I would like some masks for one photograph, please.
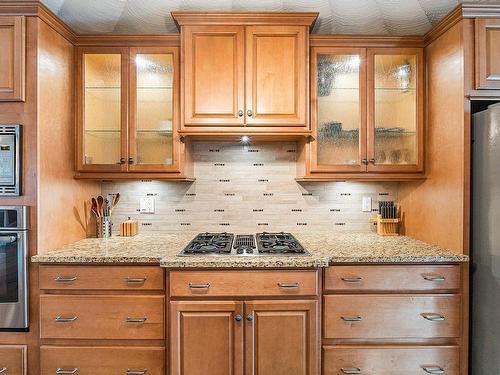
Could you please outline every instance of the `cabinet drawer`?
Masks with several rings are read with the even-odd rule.
[[[405,338],[448,338],[460,336],[460,295],[339,295],[330,295],[324,297],[324,326],[325,338],[337,339],[342,338],[348,339]]]
[[[74,290],[78,289],[99,290],[164,290],[164,271],[159,267],[121,266],[40,266],[39,276],[40,288],[48,290],[53,289],[63,290],[67,289]]]
[[[460,266],[454,265],[432,266],[333,266],[325,270],[324,290],[333,292],[344,291],[423,291],[448,290],[458,290],[460,287]]]
[[[164,339],[164,307],[165,301],[163,296],[115,296],[111,295],[99,296],[53,295],[41,295],[40,303],[41,338],[94,339]]]
[[[364,375],[417,375],[434,374],[459,375],[459,348],[455,346],[437,347],[425,347],[421,346],[411,347],[381,347],[379,348],[367,347],[324,346],[323,350],[324,366],[323,375],[355,374]]]
[[[164,375],[164,364],[165,352],[164,348],[158,347],[72,347],[42,346],[40,350],[41,371],[41,375],[52,375],[57,374],[57,370],[66,374],[75,373],[75,375],[107,375],[111,374],[122,375],[138,375],[142,374],[153,375]]]
[[[26,375],[26,346],[8,346],[0,345],[0,370],[7,375]]]
[[[175,271],[170,273],[170,293],[172,297],[207,296],[211,297],[218,296],[236,296],[240,297],[253,296],[290,296],[317,295],[318,276],[317,271],[283,271]]]

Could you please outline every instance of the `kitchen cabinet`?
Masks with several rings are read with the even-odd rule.
[[[498,48],[500,41],[500,19],[496,18],[475,18],[475,38],[476,42],[475,51],[475,65],[476,89],[500,89],[500,52]]]
[[[266,14],[265,20],[257,18],[255,14],[240,13],[236,17],[226,14],[222,17],[192,13],[174,12],[173,17],[181,27],[183,55],[182,100],[183,115],[181,128],[183,134],[198,133],[251,132],[303,132],[309,130],[308,117],[308,29],[316,19],[317,13],[282,13]]]
[[[392,174],[391,178],[423,172],[424,139],[423,128],[423,50],[419,48],[352,48],[323,46],[311,48],[311,117],[313,138],[306,147],[306,177],[329,178],[383,178],[384,174]]]
[[[177,133],[179,122],[178,118],[179,58],[177,47],[78,47],[77,52],[77,169],[83,175],[90,172],[106,177],[105,173],[119,173],[147,177],[148,173],[163,173],[163,178],[178,177],[183,173],[183,145]]]
[[[4,373],[10,375],[27,375],[27,347],[24,345],[0,345],[0,373]]]
[[[0,16],[0,49],[2,52],[0,55],[0,101],[25,101],[25,69],[26,71],[25,57],[26,51],[25,20],[25,16]]]

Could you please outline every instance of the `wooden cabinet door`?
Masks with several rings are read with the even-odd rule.
[[[0,373],[7,375],[27,375],[27,347],[24,345],[0,345]]]
[[[244,26],[184,26],[182,30],[184,45],[184,68],[183,72],[184,90],[182,103],[184,118],[183,125],[188,126],[226,126],[231,125],[242,126],[245,120],[244,113]]]
[[[0,101],[24,101],[25,95],[25,16],[0,16]]]
[[[317,301],[289,301],[283,300],[281,301],[257,301],[245,302],[246,346],[246,370],[245,375],[319,375],[318,364]]]
[[[479,18],[475,20],[476,49],[475,53],[476,89],[500,89],[500,19],[482,19]]]
[[[305,127],[307,123],[307,105],[308,101],[307,82],[307,28],[302,26],[251,26],[246,28],[246,124],[256,126],[296,126]]]
[[[243,375],[243,332],[242,303],[229,301],[221,302],[208,301],[198,302],[176,301],[170,303],[170,344],[172,349],[171,354],[171,375]]]

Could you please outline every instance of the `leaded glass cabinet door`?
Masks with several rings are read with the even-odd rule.
[[[77,147],[77,169],[81,171],[124,171],[128,168],[126,163],[127,153],[127,93],[128,83],[127,48],[99,48],[78,48],[77,71],[77,114],[78,118]]]
[[[178,49],[174,47],[142,47],[140,48],[131,48],[130,53],[131,64],[130,73],[130,126],[129,149],[130,153],[128,161],[130,171],[178,171],[178,153],[176,149],[179,145],[177,131],[179,75],[178,69],[179,65]]]
[[[419,172],[423,170],[423,94],[423,49],[402,48],[368,49],[368,171],[379,172]]]
[[[311,112],[314,139],[311,144],[312,157],[311,172],[366,172],[366,50],[362,48],[343,48],[317,47],[312,49],[311,90],[312,103]]]

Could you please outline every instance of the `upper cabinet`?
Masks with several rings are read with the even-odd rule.
[[[25,16],[0,16],[0,101],[24,101],[25,97]]]
[[[423,50],[416,48],[369,48],[313,47],[311,57],[311,115],[313,138],[306,147],[309,163],[306,177],[326,178],[340,176],[346,177],[384,178],[384,173],[423,173],[424,154],[423,133]]]
[[[500,89],[500,50],[498,47],[500,44],[500,19],[477,18],[475,21],[475,36],[476,40],[475,53],[476,89]]]
[[[179,56],[177,47],[80,47],[77,51],[77,170],[84,173],[133,172],[154,173],[174,173],[165,177],[180,177],[175,174],[182,172],[182,152],[183,146],[177,133],[178,123],[178,110]]]
[[[242,131],[249,133],[284,132],[300,132],[309,131],[308,112],[308,41],[309,29],[317,17],[317,13],[248,13],[202,14],[186,12],[174,12],[173,17],[181,27],[183,62],[181,97],[182,109],[181,132],[188,134],[204,132],[221,134]]]

